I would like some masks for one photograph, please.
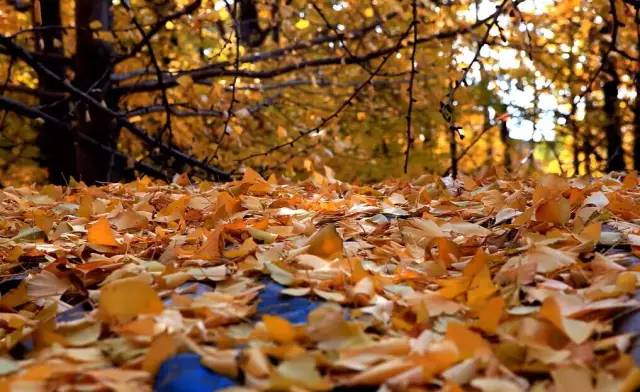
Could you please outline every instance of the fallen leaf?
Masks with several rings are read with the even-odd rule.
[[[128,320],[142,314],[158,314],[162,311],[164,307],[157,293],[149,284],[146,280],[140,277],[132,277],[115,280],[104,286],[100,291],[99,310],[101,315],[107,319],[124,320]]]
[[[119,244],[115,238],[112,230],[107,219],[105,218],[100,218],[97,222],[90,226],[88,230],[88,242],[92,244],[107,246],[119,246]]]

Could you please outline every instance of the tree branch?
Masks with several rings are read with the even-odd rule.
[[[36,60],[33,56],[4,36],[0,36],[0,45],[4,46],[8,51],[25,62],[37,71],[49,77],[56,82],[73,96],[100,111],[116,119],[119,125],[130,131],[132,134],[148,144],[156,147],[162,152],[174,157],[182,162],[201,169],[206,173],[219,180],[230,180],[229,174],[198,159],[186,154],[182,151],[166,145],[160,141],[155,140],[142,129],[129,122],[123,114],[114,111],[104,105],[88,94],[77,88],[68,80],[62,78]]]
[[[0,97],[0,107],[4,109],[25,117],[35,119],[41,119],[50,124],[58,128],[72,131],[71,127],[66,123],[46,113],[31,107],[27,106],[20,102],[1,96]],[[138,170],[143,173],[151,175],[155,177],[167,179],[167,175],[159,169],[140,161],[136,160],[129,156],[97,141],[84,133],[73,132],[74,137],[81,140],[97,146],[104,150],[113,154],[133,164],[134,169]]]

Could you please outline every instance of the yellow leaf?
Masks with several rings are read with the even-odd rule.
[[[23,280],[19,285],[11,290],[0,297],[0,307],[7,308],[14,308],[23,304],[29,301],[30,299],[27,294],[27,283]]]
[[[162,312],[164,308],[163,304],[159,296],[144,278],[139,277],[124,278],[112,281],[103,287],[100,292],[99,307],[100,314],[107,319],[124,320],[128,320],[140,314],[158,314]]]
[[[303,30],[309,27],[310,26],[310,22],[306,19],[300,19],[295,23],[295,27],[300,30]]]
[[[214,260],[220,257],[220,246],[221,228],[219,227],[207,234],[206,240],[202,246],[198,251],[198,255],[203,258],[207,260]]]
[[[142,369],[154,375],[155,375],[164,361],[175,354],[178,349],[178,344],[174,336],[167,334],[161,334],[152,343],[145,355],[142,364]]]
[[[158,212],[158,216],[164,216],[177,217],[183,214],[188,204],[191,199],[189,195],[186,195],[172,202]]]
[[[98,30],[102,29],[103,26],[101,21],[97,20],[94,20],[90,22],[89,27],[93,30]]]
[[[343,252],[343,243],[342,239],[337,232],[335,224],[329,224],[316,232],[309,240],[309,246],[307,253],[328,259],[337,256]]]
[[[489,333],[495,333],[498,326],[504,310],[505,302],[502,297],[497,296],[489,300],[486,305],[481,307],[478,311],[479,319],[477,325],[479,328]]]
[[[127,210],[121,212],[115,217],[110,221],[117,227],[118,230],[141,229],[146,227],[148,223],[147,218],[143,215],[135,211],[131,210]]]
[[[601,231],[601,226],[602,226],[600,222],[595,222],[588,225],[581,231],[580,235],[586,239],[595,243],[598,243],[600,239]]]
[[[88,232],[88,242],[94,244],[98,245],[111,246],[119,246],[119,244],[116,240],[114,236],[113,232],[107,219],[102,217],[94,224],[89,227]]]
[[[374,16],[374,11],[372,7],[367,7],[364,11],[364,13],[365,17],[370,18]]]
[[[472,259],[465,267],[463,271],[463,275],[466,276],[471,277],[475,275],[480,271],[482,267],[486,265],[489,260],[489,256],[481,249],[478,250]]]
[[[414,366],[413,362],[400,358],[395,358],[368,368],[357,374],[347,381],[347,385],[381,385],[390,378],[403,372]]]
[[[176,82],[182,87],[186,89],[186,88],[190,88],[193,84],[193,80],[190,75],[183,75],[176,79]]]
[[[201,358],[201,363],[215,372],[231,378],[236,378],[239,371],[237,357],[238,359],[238,350],[226,350],[215,349],[211,350],[206,350]]]
[[[77,213],[79,217],[89,218],[92,216],[93,212],[93,202],[94,200],[92,196],[89,195],[85,195],[80,198],[80,203],[79,208]]]
[[[553,200],[544,202],[537,208],[535,216],[536,216],[536,220],[551,223],[557,225],[562,225],[566,224],[570,217],[571,211],[569,200],[563,197]]]
[[[262,176],[257,172],[251,168],[247,168],[243,173],[243,177],[241,181],[244,184],[249,184],[264,183],[266,182]]]
[[[441,287],[438,291],[438,294],[446,298],[451,299],[455,298],[465,292],[469,286],[471,279],[468,277],[462,277],[458,278],[452,278],[439,280],[438,283]]]
[[[316,359],[311,355],[306,353],[299,356],[282,362],[276,369],[277,373],[274,379],[275,390],[294,390],[294,387],[301,387],[308,390],[315,391],[321,391],[330,390],[332,386],[330,382],[321,376],[316,367]]]
[[[247,230],[251,235],[254,239],[261,241],[264,243],[269,244],[273,242],[277,239],[278,235],[274,233],[272,233],[251,227],[250,226]]]
[[[586,322],[567,318],[562,316],[560,308],[555,298],[550,296],[545,299],[538,315],[542,318],[547,320],[561,331],[575,343],[580,344],[586,341],[593,331],[593,325]]]
[[[616,286],[622,291],[628,293],[633,293],[635,290],[637,282],[636,273],[630,271],[626,271],[619,274],[616,279]]]
[[[283,318],[277,316],[269,315],[264,315],[262,319],[268,334],[271,339],[277,342],[285,344],[295,341],[296,335],[295,329],[291,323],[287,320]]]
[[[434,259],[440,262],[447,266],[459,259],[460,253],[458,247],[454,242],[447,238],[443,237],[439,237],[432,240],[432,244],[434,244],[438,251],[437,257]],[[427,251],[430,255],[433,247],[428,247]]]
[[[253,252],[258,248],[252,237],[248,237],[239,247],[223,251],[223,256],[227,258],[235,258],[244,257]]]
[[[622,189],[628,190],[631,189],[635,188],[638,184],[638,176],[636,171],[632,171],[626,176],[625,177],[623,181],[623,185]]]
[[[280,126],[278,126],[276,130],[276,135],[277,133],[278,138],[283,139],[287,137],[288,135],[287,131],[284,127]]]
[[[495,293],[497,289],[493,283],[490,272],[486,264],[473,278],[469,286],[467,294],[467,302],[472,308],[476,308],[482,305],[486,300],[488,298]]]
[[[54,216],[44,211],[40,210],[36,210],[32,213],[34,213],[34,221],[36,226],[42,230],[45,234],[49,232],[53,226],[55,220]]]
[[[447,330],[445,336],[445,338],[454,342],[458,348],[460,359],[470,358],[474,356],[484,356],[490,354],[491,350],[489,344],[478,334],[472,331],[462,324],[452,322],[447,325]]]

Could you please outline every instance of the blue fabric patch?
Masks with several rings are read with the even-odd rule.
[[[200,364],[199,356],[191,353],[181,353],[167,360],[161,367],[156,377],[154,389],[157,392],[209,392],[236,385],[235,381],[212,371],[204,367]],[[297,324],[305,322],[309,313],[321,303],[305,297],[293,297],[280,294],[284,287],[270,280],[264,280],[265,287],[259,295],[259,301],[254,319],[259,320],[265,314],[276,315],[286,319],[292,323]],[[199,286],[194,295],[198,295],[207,290]]]
[[[156,377],[155,384],[155,391],[162,392],[183,392],[191,391],[196,392],[205,391],[210,392],[235,385],[234,381],[226,377],[217,374],[202,366],[198,355],[191,353],[181,353],[164,362],[159,371]]]

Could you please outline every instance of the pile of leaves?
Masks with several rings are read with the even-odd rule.
[[[423,176],[412,182],[397,181],[371,186],[357,186],[336,181],[329,170],[324,175],[315,173],[306,182],[282,184],[247,169],[242,180],[225,184],[193,183],[180,176],[172,184],[156,183],[146,178],[130,183],[90,187],[75,182],[64,188],[56,186],[9,188],[0,191],[0,281],[0,390],[150,390],[160,365],[178,352],[197,352],[203,365],[244,385],[234,390],[325,390],[382,385],[382,390],[433,389],[495,391],[547,390],[564,391],[630,391],[640,385],[640,373],[631,356],[634,331],[621,331],[616,325],[639,307],[634,297],[640,269],[634,262],[640,250],[640,191],[636,174],[572,180],[551,176],[522,180],[502,177],[494,171],[457,179]],[[254,315],[266,279],[286,287],[285,296],[304,296],[323,302],[310,312],[305,323],[294,324],[276,315]],[[196,284],[212,288],[205,292],[195,290]]]

